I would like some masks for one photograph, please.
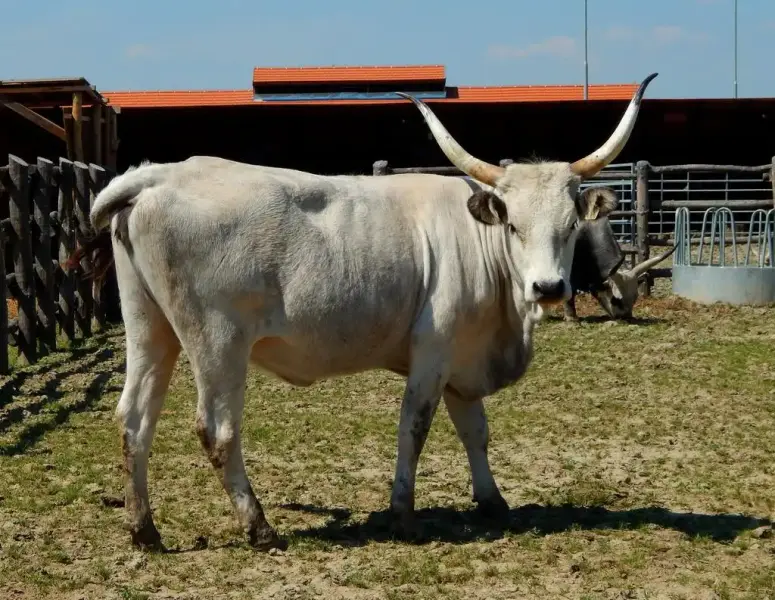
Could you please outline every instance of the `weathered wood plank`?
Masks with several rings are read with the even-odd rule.
[[[650,210],[649,205],[649,181],[648,179],[650,167],[649,163],[645,161],[639,161],[636,165],[636,245],[638,249],[637,260],[639,264],[649,258],[649,245],[650,239],[648,233],[648,219]],[[640,284],[640,294],[643,296],[650,296],[650,288],[648,280]]]
[[[84,161],[83,144],[83,133],[82,128],[83,120],[82,95],[79,91],[73,94],[72,112],[73,126],[73,147],[75,160],[80,161]]]
[[[74,209],[76,242],[79,246],[85,243],[90,233],[89,221],[90,205],[90,180],[88,166],[77,160],[74,164],[75,180],[75,196]],[[92,333],[91,323],[93,312],[93,306],[90,280],[79,276],[77,282],[75,293],[76,305],[76,323],[84,338],[91,337]],[[85,256],[82,261],[81,270],[91,270],[91,260],[90,256]]]
[[[58,207],[58,220],[60,224],[59,241],[59,263],[61,268],[65,265],[75,248],[75,232],[73,220],[74,206],[74,187],[75,179],[73,163],[65,158],[60,158],[60,177]],[[71,342],[75,340],[75,273],[71,270],[63,270],[59,287],[59,301],[60,325],[67,340]]]
[[[772,208],[773,201],[768,199],[762,200],[701,200],[666,200],[661,202],[660,208],[667,209],[675,209],[683,207],[698,210],[705,210],[709,208],[716,208],[727,207],[731,209],[755,209],[760,208],[765,209]]]
[[[64,141],[66,137],[64,128],[50,121],[36,112],[21,104],[11,100],[7,96],[0,95],[0,104],[36,125],[51,134]]]
[[[93,121],[93,143],[92,158],[94,163],[98,164],[102,164],[103,160],[103,143],[102,145],[103,123],[102,114],[103,108],[101,104],[97,104],[92,107]]]
[[[90,188],[90,204],[89,215],[96,197],[106,184],[107,179],[105,170],[100,166],[93,164],[89,164]],[[104,329],[106,325],[106,308],[104,296],[101,288],[94,281],[92,284],[92,304],[94,308],[94,316],[100,329]]]
[[[649,171],[655,174],[688,171],[725,172],[754,173],[768,172],[771,168],[771,164],[754,166],[728,165],[698,164],[681,164],[679,165],[672,165],[656,166],[650,165]]]
[[[54,163],[44,158],[38,158],[37,164],[38,178],[38,184],[33,197],[34,240],[33,249],[35,268],[35,275],[36,293],[38,308],[38,321],[40,325],[40,338],[44,347],[53,352],[56,348],[56,321],[55,302],[56,294],[51,252],[51,228],[50,217],[51,207],[56,202],[57,194],[57,186],[54,180]]]
[[[3,300],[0,303],[0,375],[4,375],[9,373],[9,350],[8,307],[7,302],[8,294],[6,282],[5,261],[5,249],[8,239],[4,228],[0,228],[0,298]],[[4,175],[0,174],[0,202],[7,200],[4,193],[3,176]]]
[[[35,363],[37,359],[36,328],[36,307],[33,268],[32,243],[30,223],[28,179],[29,164],[14,155],[9,155],[10,200],[9,205],[10,221],[14,232],[13,245],[15,285],[15,293],[18,303],[18,322],[19,332],[17,342],[21,358],[29,364]]]

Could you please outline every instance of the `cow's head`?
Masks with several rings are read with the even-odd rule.
[[[557,162],[539,162],[498,166],[483,161],[466,152],[452,137],[427,105],[404,93],[398,94],[413,101],[423,115],[436,141],[449,160],[463,172],[486,187],[472,195],[468,202],[468,211],[481,223],[502,229],[509,255],[522,281],[525,300],[543,305],[553,304],[569,299],[571,295],[570,274],[579,220],[593,220],[606,216],[615,206],[608,195],[591,190],[579,191],[579,186],[584,179],[592,177],[616,158],[629,138],[635,123],[644,91],[656,73],[646,78],[639,87],[620,122],[610,137],[599,149],[573,163]]]
[[[643,261],[630,270],[623,271],[619,270],[612,274],[606,282],[603,289],[597,293],[597,300],[610,317],[616,319],[631,319],[633,309],[639,295],[638,288],[642,278],[648,271],[671,255],[678,246],[674,247],[662,254]]]

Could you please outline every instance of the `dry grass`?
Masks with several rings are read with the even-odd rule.
[[[274,525],[291,540],[286,553],[256,554],[243,543],[228,502],[199,447],[193,428],[195,388],[188,365],[181,359],[157,434],[150,469],[151,501],[162,537],[173,552],[157,556],[132,550],[122,526],[123,509],[110,506],[122,490],[119,445],[112,414],[123,380],[123,342],[119,330],[72,352],[47,358],[46,364],[23,370],[4,381],[0,399],[0,591],[2,598],[551,598],[618,598],[755,599],[775,597],[775,540],[757,529],[775,518],[775,320],[768,309],[703,308],[670,297],[644,300],[637,306],[638,324],[616,324],[590,319],[575,327],[553,319],[540,327],[534,364],[524,382],[487,400],[492,431],[491,462],[513,512],[500,527],[480,520],[473,514],[465,455],[443,408],[439,412],[420,463],[417,494],[425,537],[416,545],[393,541],[385,534],[384,515],[394,463],[395,435],[402,380],[389,374],[373,373],[298,390],[257,375],[250,377],[244,432],[248,471]],[[601,311],[580,300],[579,316]]]
[[[17,318],[18,314],[18,301],[13,298],[7,298],[6,300],[8,319],[13,319]]]

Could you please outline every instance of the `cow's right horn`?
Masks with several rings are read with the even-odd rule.
[[[678,245],[676,244],[670,249],[662,254],[655,257],[652,257],[638,264],[630,270],[623,273],[626,276],[636,279],[661,262],[670,256],[677,249]]]
[[[593,176],[613,161],[619,154],[627,142],[634,127],[644,93],[649,83],[656,77],[658,73],[652,73],[642,82],[634,95],[617,127],[607,141],[599,148],[587,156],[578,160],[571,165],[571,169],[580,176],[587,178]]]
[[[394,92],[399,96],[409,99],[416,105],[421,112],[434,137],[441,149],[453,165],[474,179],[489,186],[494,186],[496,182],[505,172],[504,168],[483,161],[473,156],[464,150],[449,133],[436,116],[427,105],[410,95],[402,92]]]

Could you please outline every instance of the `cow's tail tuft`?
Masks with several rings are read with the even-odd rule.
[[[66,269],[82,269],[81,275],[86,278],[92,278],[98,285],[102,282],[113,262],[113,251],[110,226],[114,216],[119,216],[115,223],[115,236],[117,240],[128,247],[129,243],[128,230],[128,218],[137,196],[145,189],[153,187],[162,180],[164,166],[144,162],[140,166],[131,168],[121,175],[114,178],[96,197],[90,213],[90,221],[94,232],[73,251],[66,264]],[[88,256],[91,261],[83,261]],[[84,262],[92,264],[84,266]]]

